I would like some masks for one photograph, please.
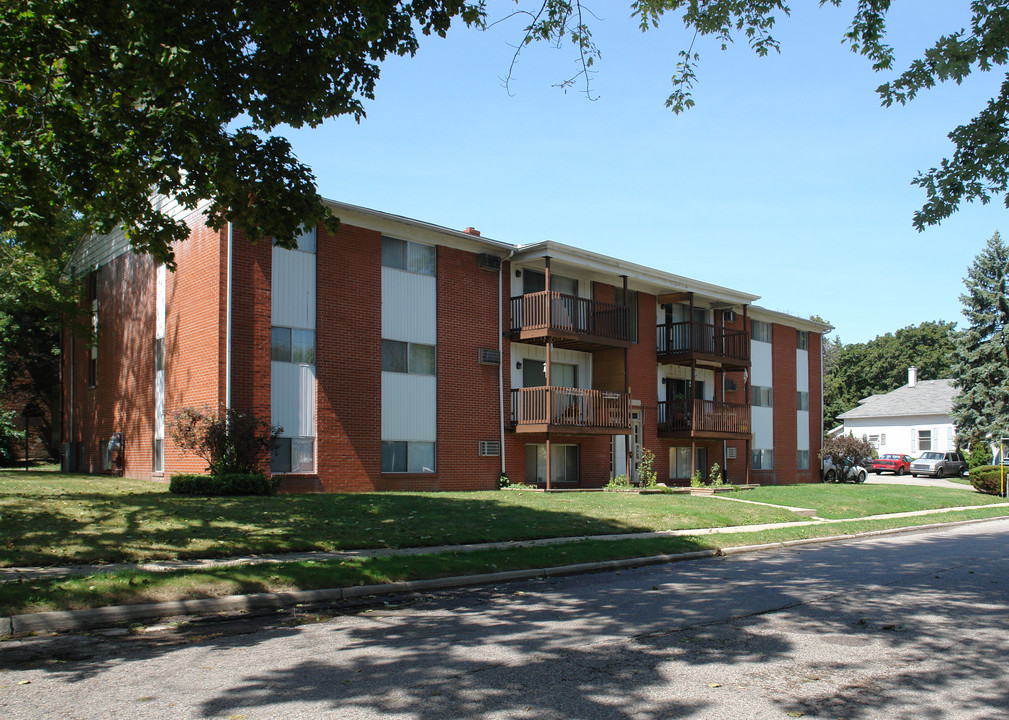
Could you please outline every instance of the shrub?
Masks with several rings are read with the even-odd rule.
[[[19,441],[23,442],[23,433],[18,430],[15,424],[16,413],[13,411],[6,411],[0,410],[0,467],[6,466],[14,464],[15,456],[15,449]]]
[[[976,468],[983,466],[990,465],[992,458],[992,453],[990,445],[985,440],[977,440],[971,443],[970,451],[966,455],[967,462],[969,467],[972,472]]]
[[[220,475],[176,474],[171,477],[169,487],[170,492],[177,494],[211,496],[266,495],[274,495],[277,491],[277,482],[267,478],[262,473],[229,473]]]
[[[267,461],[276,445],[281,428],[275,427],[251,414],[241,410],[219,407],[216,412],[207,407],[201,408],[184,407],[177,411],[170,420],[169,429],[172,440],[183,448],[192,451],[208,463],[207,469],[212,475],[249,474],[257,472],[259,467]]]
[[[630,487],[631,485],[629,478],[625,475],[618,475],[611,478],[605,487],[608,489],[625,489]]]
[[[510,479],[506,473],[500,473],[497,483],[497,489],[500,490],[507,488],[511,485]]]
[[[835,478],[838,482],[855,479],[852,475],[855,466],[866,466],[873,454],[873,448],[868,441],[860,438],[856,438],[851,434],[829,438],[825,441],[819,454],[821,461],[829,460],[835,471]]]
[[[641,455],[641,459],[638,465],[638,476],[642,487],[657,487],[657,474],[654,468],[655,454],[647,448],[643,448]]]
[[[984,493],[997,496],[1002,494],[1002,468],[998,466],[985,465],[970,469],[970,481],[975,490]]]
[[[712,486],[716,487],[720,487],[724,485],[723,478],[719,464],[716,463],[712,465],[709,476],[709,481]]]
[[[690,479],[690,486],[695,488],[699,488],[704,486],[703,478],[700,470],[696,470],[693,474]]]

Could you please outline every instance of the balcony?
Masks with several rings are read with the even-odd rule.
[[[748,334],[743,331],[725,328],[710,324],[688,321],[657,325],[657,353],[659,364],[689,364],[693,361],[700,361],[719,365],[726,369],[742,369],[750,366],[750,344]]]
[[[518,433],[532,433],[561,432],[567,434],[602,434],[617,435],[630,433],[630,398],[628,394],[554,386],[517,388],[511,391],[511,417],[513,429]]]
[[[729,403],[706,400],[679,400],[658,403],[658,436],[668,438],[683,438],[728,439],[747,438],[751,436],[750,406],[745,404]]]
[[[510,334],[515,341],[537,344],[551,342],[560,347],[589,351],[605,347],[630,347],[633,343],[634,334],[631,325],[629,308],[613,303],[601,302],[552,291],[541,291],[511,298],[510,308],[511,318]]]

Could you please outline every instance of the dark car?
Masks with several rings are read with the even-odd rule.
[[[877,476],[883,472],[893,472],[896,476],[901,476],[906,472],[910,472],[912,457],[908,455],[888,453],[872,461],[870,468]]]

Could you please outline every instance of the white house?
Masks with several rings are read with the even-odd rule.
[[[858,406],[838,416],[843,422],[843,432],[867,439],[879,453],[902,453],[916,456],[925,451],[949,451],[954,449],[956,432],[951,413],[953,399],[959,392],[948,379],[918,381],[916,367],[908,368],[908,384],[889,393],[871,396],[859,402]]]

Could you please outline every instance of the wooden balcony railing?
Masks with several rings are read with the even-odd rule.
[[[630,396],[625,393],[613,393],[587,389],[542,386],[538,387],[512,389],[511,394],[511,410],[512,422],[516,429],[534,426],[545,430],[547,426],[607,430],[627,430],[630,426]]]
[[[657,325],[657,352],[659,356],[682,355],[700,355],[745,363],[750,362],[750,346],[748,334],[743,331],[725,328],[710,324],[687,321]]]
[[[658,429],[660,433],[690,433],[696,435],[711,434],[720,435],[749,435],[751,431],[750,406],[745,404],[720,402],[707,400],[681,400],[658,403]]]
[[[626,342],[633,340],[629,308],[622,305],[583,298],[552,291],[541,291],[511,298],[511,333],[527,331],[552,331],[605,338]]]

